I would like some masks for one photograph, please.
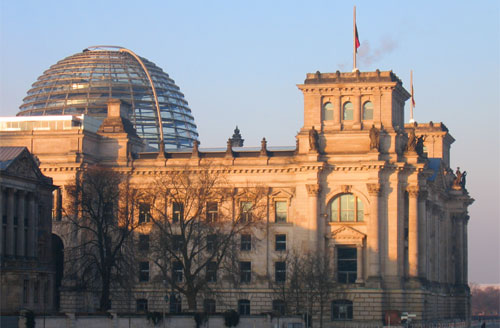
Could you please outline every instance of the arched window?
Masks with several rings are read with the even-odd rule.
[[[328,102],[323,105],[323,119],[326,120],[333,120],[333,106],[331,102]]]
[[[364,207],[362,201],[356,196],[352,194],[342,194],[335,197],[331,203],[331,222],[360,222],[364,221]]]
[[[343,120],[353,120],[353,104],[350,102],[346,102],[343,107]]]
[[[364,103],[363,108],[363,120],[372,120],[373,118],[373,103],[370,101],[368,101]]]

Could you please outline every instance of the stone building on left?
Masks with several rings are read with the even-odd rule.
[[[54,311],[58,304],[58,297],[55,291],[58,286],[56,275],[56,265],[53,251],[57,251],[58,245],[56,237],[52,235],[52,193],[56,188],[53,184],[52,178],[47,177],[41,173],[36,158],[24,147],[0,147],[0,216],[2,221],[0,227],[0,309],[2,315],[17,313],[20,309],[27,309],[36,312]]]

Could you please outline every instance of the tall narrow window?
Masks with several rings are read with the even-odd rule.
[[[206,268],[206,278],[207,282],[216,282],[217,280],[217,263],[215,262],[208,262]]]
[[[275,281],[279,283],[282,283],[286,281],[286,262],[275,262]]]
[[[179,261],[174,261],[172,267],[172,279],[177,282],[182,282],[183,280],[183,266],[181,262]]]
[[[273,300],[272,305],[272,311],[280,315],[284,315],[286,312],[286,306],[284,301],[282,300]]]
[[[328,102],[323,105],[323,119],[326,120],[333,120],[333,106],[331,102]]]
[[[140,262],[139,265],[139,281],[141,282],[145,282],[149,281],[149,262]]]
[[[170,313],[181,313],[182,311],[182,299],[180,295],[172,293],[170,296]]]
[[[285,251],[286,249],[286,234],[278,234],[276,235],[275,236],[275,250],[278,251]]]
[[[337,247],[337,252],[338,282],[346,284],[349,283],[355,283],[357,276],[357,249],[354,247]]]
[[[242,234],[241,237],[240,246],[240,250],[243,251],[250,251],[252,243],[251,242],[251,235],[249,234]]]
[[[213,299],[204,299],[203,308],[206,313],[212,314],[216,312],[216,301]]]
[[[353,120],[353,104],[350,102],[346,102],[343,107],[343,120]]]
[[[218,218],[218,203],[216,202],[207,202],[206,207],[206,218],[207,222],[216,222]]]
[[[173,235],[171,236],[172,240],[172,251],[178,252],[178,251],[182,250],[182,249],[184,245],[184,240],[182,235]]]
[[[287,202],[285,201],[276,201],[275,204],[275,222],[278,223],[286,223],[287,221],[287,212],[288,214],[287,207]]]
[[[240,282],[243,283],[249,283],[251,280],[251,262],[246,261],[242,261],[241,263],[240,261]]]
[[[238,301],[238,311],[240,315],[250,315],[250,301],[246,299],[241,299],[239,300]]]
[[[251,222],[252,218],[252,211],[253,203],[248,201],[244,201],[240,202],[240,221],[245,223],[247,222]]]
[[[23,303],[26,304],[29,302],[29,280],[25,279],[23,282]]]
[[[209,252],[213,252],[217,247],[217,235],[215,234],[209,234],[211,235],[207,235],[206,242],[206,250]]]
[[[148,310],[148,300],[146,299],[137,299],[136,302],[136,311],[139,312],[147,312]]]
[[[149,239],[149,235],[141,234],[140,233],[139,238],[138,247],[140,251],[146,252],[149,251],[149,243],[150,243]]]
[[[34,302],[36,305],[39,301],[39,297],[40,283],[37,279],[34,284],[34,291],[33,296]]]
[[[139,223],[143,223],[151,221],[150,220],[150,205],[145,203],[140,203],[139,206]]]
[[[372,120],[373,118],[373,106],[372,102],[368,101],[364,103],[363,108],[363,120]]]
[[[184,211],[184,205],[183,203],[175,202],[173,204],[173,209],[172,218],[173,222],[178,222],[183,219]]]
[[[360,222],[364,221],[364,209],[363,202],[359,198],[352,194],[343,194],[334,198],[331,204],[331,221],[336,222],[336,221],[345,222]]]

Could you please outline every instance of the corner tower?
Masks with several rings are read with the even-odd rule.
[[[400,79],[391,71],[378,71],[373,72],[323,73],[308,73],[303,84],[297,86],[304,93],[304,125],[299,134],[299,153],[307,153],[309,148],[307,144],[308,132],[314,127],[319,133],[319,144],[320,152],[329,153],[363,153],[370,149],[369,131],[373,126],[382,132],[380,149],[381,153],[396,153],[398,132],[404,128],[404,103],[411,96],[403,87]],[[349,135],[349,139],[343,138],[339,139],[339,135]]]

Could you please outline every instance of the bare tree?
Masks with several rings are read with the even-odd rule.
[[[287,275],[285,281],[278,283],[274,281],[272,285],[275,292],[285,303],[287,313],[292,314],[306,314],[306,319],[310,325],[311,317],[317,313],[320,321],[320,327],[323,327],[323,316],[325,312],[325,308],[330,300],[335,288],[335,282],[330,257],[322,254],[311,252],[305,253],[301,253],[297,251],[293,251],[286,254],[283,259],[287,264]]]
[[[167,172],[156,179],[151,189],[153,195],[149,202],[150,214],[153,224],[151,231],[151,249],[150,258],[160,269],[162,278],[168,285],[170,289],[186,296],[190,312],[197,310],[196,300],[199,293],[220,282],[224,265],[239,243],[239,235],[257,225],[261,222],[265,212],[264,202],[265,192],[263,188],[257,187],[229,188],[225,176],[207,166],[201,166],[193,169],[185,168],[180,170]]]
[[[113,286],[121,285],[121,287],[130,285],[130,267],[134,264],[131,241],[133,232],[136,227],[133,218],[133,211],[135,195],[131,190],[125,177],[119,173],[106,168],[98,167],[91,167],[82,172],[80,179],[76,184],[68,188],[69,201],[65,211],[72,225],[77,238],[73,242],[73,246],[66,249],[66,258],[69,276],[77,279],[79,288],[91,291],[98,291],[100,297],[99,306],[99,311],[105,311],[111,308],[111,291]]]

